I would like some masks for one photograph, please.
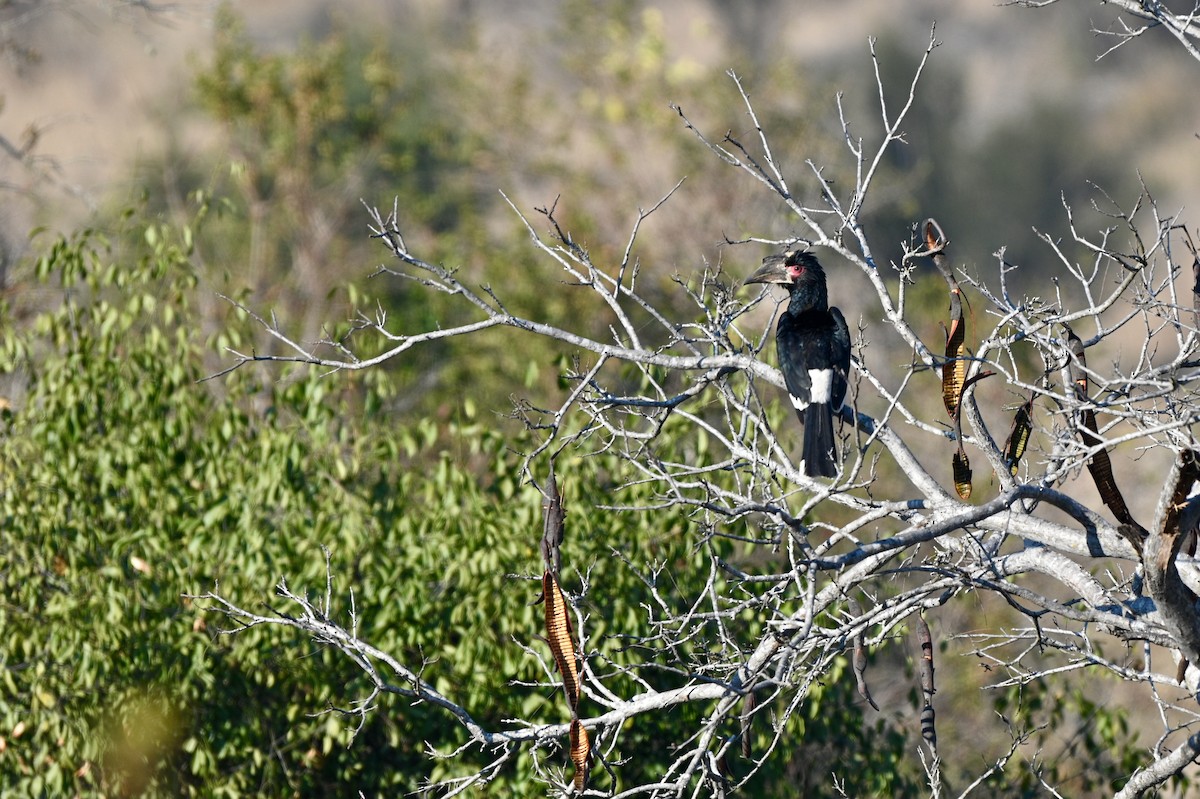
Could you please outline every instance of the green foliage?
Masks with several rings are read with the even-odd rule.
[[[27,380],[23,407],[7,417],[1,471],[3,526],[10,549],[3,585],[5,719],[0,724],[10,735],[3,764],[5,784],[29,794],[83,791],[136,793],[146,785],[167,796],[190,792],[227,769],[241,776],[209,786],[216,794],[244,792],[255,783],[254,761],[269,772],[276,760],[246,748],[246,713],[260,713],[262,728],[285,732],[286,705],[249,701],[281,676],[257,655],[250,659],[213,640],[181,594],[221,583],[232,586],[273,580],[285,563],[298,578],[317,573],[306,556],[315,537],[350,544],[364,533],[360,501],[348,501],[335,467],[362,461],[362,445],[349,450],[340,420],[347,402],[326,403],[326,384],[311,379],[263,392],[246,380],[234,379],[223,398],[198,383],[202,361],[190,311],[194,284],[185,238],[148,224],[138,240],[126,234],[114,249],[88,233],[50,246],[37,271],[59,282],[62,305],[36,319],[30,330],[5,336],[5,370],[20,370]],[[330,747],[336,738],[313,722],[287,744]],[[293,690],[313,676],[284,663],[281,668]],[[267,415],[252,410],[260,402],[271,403]]]
[[[329,36],[285,53],[269,52],[250,37],[237,15],[228,6],[219,13],[211,61],[199,67],[192,97],[197,111],[218,124],[219,145],[196,153],[177,141],[160,162],[144,164],[151,208],[176,214],[196,190],[223,202],[196,240],[198,274],[203,282],[279,319],[286,332],[302,342],[344,335],[357,309],[382,310],[391,319],[403,319],[409,331],[428,330],[479,320],[477,310],[415,283],[390,277],[369,278],[384,251],[368,234],[363,203],[388,211],[395,205],[408,244],[424,258],[470,272],[489,262],[487,281],[503,285],[506,304],[515,312],[555,319],[574,318],[598,332],[610,321],[579,305],[584,292],[546,292],[547,283],[558,287],[558,270],[528,269],[530,254],[524,231],[511,227],[512,215],[493,181],[499,160],[491,119],[468,111],[501,95],[514,103],[521,94],[487,70],[471,74],[453,59],[421,27],[366,33],[336,26]],[[450,341],[431,342],[388,366],[400,390],[391,403],[415,417],[453,415],[462,396],[470,395],[486,411],[507,411],[513,386],[506,376],[527,372],[530,362],[551,363],[561,352],[534,338],[515,349],[499,336],[478,336],[466,347]],[[502,214],[506,233],[498,233],[493,217]],[[370,346],[359,339],[360,354],[371,355]],[[222,327],[225,321],[211,318],[205,326]],[[552,385],[553,375],[546,371],[542,388]],[[163,123],[174,131],[175,116]],[[469,53],[470,40],[457,47]],[[274,345],[262,340],[260,352]]]
[[[450,100],[462,91],[453,72],[440,66],[427,40],[414,35],[400,43],[378,36],[367,40],[338,31],[319,42],[306,44],[293,53],[269,55],[251,41],[237,15],[227,6],[218,13],[212,63],[196,75],[196,94],[202,109],[224,128],[235,185],[251,214],[250,242],[242,232],[235,241],[250,248],[252,273],[260,278],[289,279],[310,299],[342,283],[346,276],[321,257],[337,258],[351,238],[338,233],[353,221],[362,222],[360,198],[386,206],[393,196],[403,196],[404,224],[433,233],[435,244],[448,231],[461,237],[479,229],[472,161],[482,156],[484,146]],[[452,252],[459,255],[483,243],[481,238],[459,240]]]
[[[1108,796],[1120,789],[1124,780],[1144,762],[1144,752],[1137,742],[1138,733],[1130,728],[1128,710],[1113,704],[1105,692],[1100,700],[1079,686],[1063,690],[1040,680],[1020,686],[1010,687],[998,693],[994,701],[995,710],[1006,722],[1012,733],[1026,738],[1023,745],[1002,775],[1003,780],[995,795],[1020,797],[1041,795],[1045,784],[1060,786],[1079,796]],[[1186,788],[1186,778],[1181,776],[1175,784]]]
[[[88,232],[48,245],[37,272],[56,284],[61,303],[3,341],[3,368],[24,381],[24,394],[6,414],[0,465],[0,511],[6,549],[0,621],[6,633],[0,653],[1,782],[22,794],[239,796],[416,790],[424,777],[440,778],[470,767],[470,761],[428,768],[423,741],[445,751],[461,744],[461,733],[443,714],[384,698],[355,736],[355,720],[319,711],[351,705],[370,691],[360,672],[330,651],[313,651],[289,634],[259,628],[232,638],[214,635],[221,621],[184,596],[213,588],[251,608],[283,577],[296,591],[324,591],[326,545],[335,577],[335,611],[346,624],[352,588],[364,638],[410,662],[426,661],[425,675],[491,726],[520,713],[553,722],[565,720],[561,700],[552,691],[512,687],[509,681],[545,678],[515,641],[537,646],[541,611],[529,605],[537,591],[540,498],[522,487],[515,450],[524,445],[468,418],[446,431],[429,422],[397,428],[383,412],[389,390],[384,382],[300,374],[263,386],[245,369],[218,383],[200,381],[208,346],[196,334],[196,280],[189,244],[200,232],[132,221],[110,239]],[[685,521],[631,511],[594,514],[588,509],[611,501],[618,464],[612,457],[559,463],[570,514],[563,583],[575,592],[586,570],[590,589],[582,599],[593,656],[621,663],[668,656],[611,634],[646,635],[647,587],[626,564],[657,576],[681,613],[704,584],[708,556]],[[899,752],[870,730],[847,736],[855,711],[816,712],[846,700],[848,680],[815,688],[789,739],[865,757],[864,776]],[[645,778],[663,769],[697,708],[636,721],[621,736],[622,778]],[[508,795],[540,795],[525,758],[500,778]],[[766,795],[782,795],[790,779],[769,768],[762,780]],[[649,488],[622,493],[633,504],[650,502]],[[633,696],[637,684],[613,684]]]

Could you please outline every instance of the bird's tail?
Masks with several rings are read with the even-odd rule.
[[[803,447],[804,473],[809,476],[836,477],[835,442],[831,405],[827,403],[813,402],[808,405],[804,412],[804,428]]]

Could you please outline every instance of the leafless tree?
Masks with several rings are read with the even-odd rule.
[[[1001,251],[988,275],[951,268],[949,236],[932,219],[917,225],[913,241],[890,252],[871,238],[862,213],[887,151],[900,139],[923,70],[937,43],[932,33],[908,94],[896,104],[880,90],[879,127],[870,146],[841,119],[854,185],[834,184],[816,162],[800,175],[785,174],[738,78],[732,75],[753,126],[754,142],[707,135],[678,112],[683,124],[722,164],[760,184],[800,230],[792,240],[757,239],[760,255],[799,243],[857,273],[879,313],[867,328],[871,339],[894,338],[912,357],[905,370],[873,359],[862,338],[855,350],[850,407],[843,410],[842,470],[835,480],[807,478],[770,418],[784,380],[764,356],[773,325],[760,310],[774,305],[769,291],[753,296],[716,268],[677,284],[696,310],[688,317],[657,307],[640,291],[636,244],[641,225],[676,189],[637,216],[620,261],[600,264],[560,226],[551,207],[533,219],[512,205],[542,262],[565,276],[565,290],[584,292],[611,321],[609,338],[588,337],[571,326],[512,314],[499,290],[469,285],[453,269],[424,260],[404,242],[399,203],[388,213],[370,210],[374,235],[390,256],[382,272],[456,298],[477,313],[476,321],[427,331],[404,330],[381,313],[361,315],[352,336],[315,345],[296,341],[273,319],[254,317],[287,351],[271,357],[236,351],[234,367],[261,360],[300,362],[330,370],[366,370],[434,340],[511,327],[514,336],[547,336],[581,352],[569,395],[554,409],[526,412],[543,441],[525,462],[532,483],[550,455],[565,449],[620,452],[628,466],[627,480],[655,484],[662,498],[654,513],[689,514],[718,536],[754,528],[753,542],[776,547],[781,560],[753,571],[714,559],[711,570],[737,589],[721,595],[652,607],[651,627],[663,645],[716,629],[720,652],[706,651],[704,662],[676,662],[674,686],[657,689],[634,673],[644,692],[620,696],[589,656],[582,615],[575,613],[583,691],[601,710],[578,720],[600,751],[612,748],[626,719],[686,703],[703,706],[704,717],[657,783],[624,787],[617,796],[720,796],[750,778],[721,773],[740,742],[721,731],[754,720],[777,731],[772,746],[751,758],[750,775],[782,744],[778,733],[817,681],[851,650],[862,694],[870,702],[861,651],[883,645],[902,628],[914,629],[920,644],[923,756],[932,796],[943,792],[933,708],[933,644],[923,616],[965,595],[1000,597],[1011,610],[1011,624],[960,633],[1007,686],[1105,671],[1142,690],[1161,720],[1161,736],[1116,795],[1132,798],[1178,774],[1200,754],[1200,669],[1200,575],[1186,549],[1200,519],[1198,447],[1191,428],[1200,419],[1197,302],[1200,261],[1183,221],[1159,210],[1149,189],[1125,207],[1102,196],[1096,202],[1112,223],[1095,234],[1076,229],[1072,208],[1063,208],[1070,240],[1043,236],[1045,252],[1062,270],[1043,296],[1016,296],[1008,287],[1014,269]],[[334,619],[329,588],[322,603],[280,586],[291,612],[259,614],[214,591],[208,605],[246,627],[281,624],[340,650],[363,670],[375,688],[355,712],[366,715],[384,693],[440,707],[490,761],[474,775],[439,786],[449,796],[488,778],[523,749],[578,733],[573,725],[521,721],[490,729],[423,679],[420,666],[374,647],[356,619]],[[1107,453],[1119,445],[1168,465],[1152,518],[1137,519],[1126,503]],[[951,301],[945,339],[934,342],[907,302],[913,281],[930,279],[929,262],[942,271]],[[722,454],[697,465],[681,450],[656,446],[667,424],[707,437]],[[731,621],[749,610],[765,620],[760,637],[747,641]],[[640,368],[646,389],[631,392],[615,373],[616,364]],[[920,404],[918,386],[940,379],[945,407]],[[969,794],[1010,758],[1011,751],[980,769],[961,794]],[[904,487],[880,497],[876,480],[899,469]],[[960,307],[963,291],[983,300],[968,329]],[[1012,407],[980,400],[981,391],[1003,385]],[[1104,508],[1078,497],[1093,482]],[[1157,4],[1127,3],[1153,17]],[[944,485],[946,462],[953,462],[953,485]],[[1188,38],[1192,23],[1174,18]]]
[[[1096,29],[1095,33],[1113,39],[1113,44],[1104,55],[1152,31],[1164,30],[1176,40],[1192,58],[1200,61],[1200,3],[1193,3],[1189,11],[1178,11],[1157,0],[1103,0],[1103,4],[1111,6],[1123,12],[1124,16],[1118,17],[1110,28]],[[1011,0],[1009,4],[1037,8],[1053,5],[1062,0]],[[1187,6],[1184,2],[1175,6]]]

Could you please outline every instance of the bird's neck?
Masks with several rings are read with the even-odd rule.
[[[793,286],[790,294],[789,313],[797,314],[812,310],[823,311],[828,310],[828,297],[827,290],[824,285],[805,284]]]

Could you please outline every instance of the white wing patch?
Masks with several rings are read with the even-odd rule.
[[[831,399],[831,390],[833,374],[832,369],[809,369],[808,373],[810,386],[808,400],[789,394],[791,402],[797,411],[804,411],[810,403],[829,403]]]
[[[814,403],[829,403],[831,398],[831,388],[833,373],[832,369],[809,369],[808,373],[810,382],[810,401]],[[797,402],[794,397],[793,403]]]

